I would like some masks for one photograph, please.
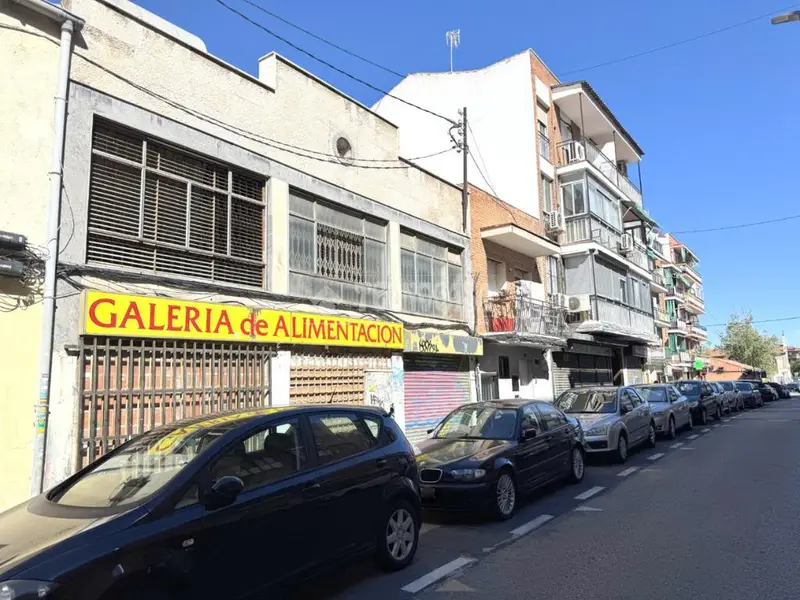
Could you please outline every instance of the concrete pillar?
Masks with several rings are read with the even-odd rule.
[[[389,296],[388,309],[396,311],[402,311],[402,289],[401,256],[400,225],[398,222],[390,222],[388,228],[388,238]]]
[[[286,406],[290,404],[290,384],[291,354],[291,350],[278,350],[271,360],[269,378],[270,382],[271,406]]]
[[[394,408],[394,418],[403,431],[405,431],[405,417],[404,394],[404,366],[402,353],[393,353],[391,357],[391,368],[392,372],[391,387],[391,404]]]
[[[289,294],[289,247],[288,224],[289,194],[289,186],[287,182],[271,178],[267,184],[268,208],[269,212],[267,245],[268,249],[268,268],[269,290],[278,293]]]

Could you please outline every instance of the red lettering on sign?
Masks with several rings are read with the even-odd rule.
[[[379,341],[377,335],[377,330],[378,328],[376,324],[370,324],[367,328],[368,341],[372,343],[376,343]]]
[[[140,313],[137,302],[130,302],[124,316],[121,321],[119,327],[125,329],[127,326],[128,321],[132,319],[136,321],[136,325],[138,326],[138,329],[146,329]]]
[[[284,316],[280,315],[276,324],[275,331],[275,335],[278,336],[282,332],[283,336],[288,338],[289,334],[285,320]]]
[[[180,317],[179,311],[181,307],[178,305],[168,305],[168,317],[167,330],[172,331],[182,331],[181,326],[176,323]]]
[[[149,329],[152,331],[161,331],[165,329],[164,325],[156,325],[156,304],[152,303],[149,303]]]
[[[392,339],[392,333],[391,329],[387,326],[382,326],[380,334],[381,341],[385,344],[391,343]]]
[[[255,331],[258,336],[266,336],[268,333],[268,322],[264,319],[259,319],[255,324]]]
[[[227,311],[223,309],[217,322],[217,323],[213,333],[218,334],[221,328],[224,327],[228,330],[228,334],[231,335],[233,334],[233,329]]]
[[[366,331],[366,327],[363,323],[359,325],[358,340],[359,342],[368,341],[367,333]]]
[[[240,329],[243,334],[251,338],[254,334],[255,326],[254,324],[255,320],[255,315],[252,311],[249,316],[242,320],[240,324]]]
[[[402,331],[400,327],[394,326],[391,331],[392,335],[392,341],[394,344],[403,345],[402,335]]]
[[[116,313],[112,312],[110,322],[101,322],[98,318],[96,313],[97,307],[103,304],[110,304],[111,306],[115,306],[115,300],[108,298],[102,298],[94,301],[90,306],[88,311],[90,320],[97,326],[103,328],[112,328],[116,327]]]
[[[320,320],[316,322],[313,318],[309,318],[309,336],[313,339],[320,339],[324,338],[324,321]]]
[[[189,332],[193,330],[197,332],[201,332],[201,330],[197,323],[197,319],[198,319],[200,315],[200,311],[195,307],[190,306],[186,308],[185,321],[185,331]]]
[[[326,320],[326,339],[329,340],[335,340],[334,333],[334,324],[331,320]]]

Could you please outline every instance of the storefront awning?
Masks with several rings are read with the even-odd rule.
[[[484,339],[489,342],[512,346],[523,346],[541,349],[545,350],[549,349],[554,350],[566,347],[568,341],[564,338],[537,334],[511,331],[513,332],[504,332],[488,333],[484,335]]]
[[[653,333],[649,333],[602,321],[587,320],[582,322],[577,326],[576,331],[586,333],[612,335],[636,341],[645,342],[649,344],[654,344],[659,342],[659,338]]]
[[[558,255],[560,251],[560,246],[545,238],[530,232],[515,225],[508,224],[481,229],[481,236],[484,241],[489,241],[529,257],[538,257]]]

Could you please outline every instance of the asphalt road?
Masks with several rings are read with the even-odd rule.
[[[774,600],[800,598],[800,395],[758,409],[728,416],[721,422],[680,435],[675,442],[660,440],[656,449],[636,451],[625,465],[592,462],[580,486],[564,485],[545,490],[523,504],[515,518],[502,524],[464,517],[443,520],[427,514],[416,559],[410,567],[393,575],[380,572],[367,561],[314,579],[293,594],[297,600],[447,599],[467,596],[472,600],[511,600],[545,596],[552,600],[586,598],[594,600],[640,598],[752,600],[759,597]]]

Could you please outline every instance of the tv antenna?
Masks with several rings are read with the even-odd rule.
[[[459,47],[460,43],[460,28],[455,30],[451,30],[446,32],[446,41],[450,49],[450,72],[453,72],[453,54],[454,48]]]

